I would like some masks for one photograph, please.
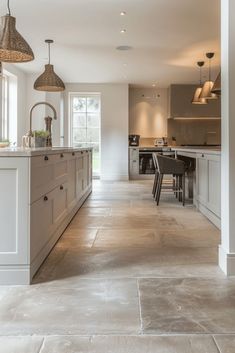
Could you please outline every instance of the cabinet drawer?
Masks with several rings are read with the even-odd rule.
[[[32,204],[30,208],[31,220],[31,224],[30,229],[31,233],[30,248],[30,255],[31,261],[33,260],[50,239],[53,234],[67,215],[67,198],[68,184],[64,183],[57,187],[52,191],[48,193],[43,196],[38,200]]]
[[[71,153],[67,153],[61,154],[32,157],[31,168],[31,204],[37,200],[45,194],[51,191],[57,186],[66,182],[68,177],[68,161],[72,157]]]
[[[45,156],[41,156],[33,157],[31,159],[31,203],[35,201],[41,197],[44,194],[54,188],[54,164],[56,159],[55,155],[43,155]]]

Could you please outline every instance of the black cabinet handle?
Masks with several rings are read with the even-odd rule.
[[[48,197],[46,195],[44,198],[44,201],[48,201]]]
[[[83,151],[81,151],[81,154],[83,154]]]
[[[86,150],[86,153],[88,153],[88,150]]]
[[[60,190],[63,190],[64,188],[62,184],[60,187]]]
[[[48,156],[45,156],[44,159],[46,161],[50,160],[49,159]]]
[[[63,152],[62,154],[61,152],[60,157],[63,158],[64,156]]]
[[[202,157],[204,157],[204,154],[202,154]]]
[[[75,152],[72,152],[72,156],[75,156]]]

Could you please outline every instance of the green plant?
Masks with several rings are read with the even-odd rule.
[[[47,138],[49,136],[49,132],[44,130],[35,130],[33,133],[33,135],[36,139],[37,137],[40,138]]]
[[[0,143],[9,143],[11,142],[7,139],[2,139],[1,138]]]

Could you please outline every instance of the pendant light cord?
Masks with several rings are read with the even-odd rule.
[[[11,16],[10,4],[10,0],[7,0],[7,4],[8,12],[9,16]]]
[[[209,81],[211,81],[211,59],[209,59]]]
[[[49,61],[49,65],[50,63],[51,56],[50,49],[50,43],[48,43],[48,47]]]

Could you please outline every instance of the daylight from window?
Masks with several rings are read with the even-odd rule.
[[[93,146],[93,176],[100,176],[100,126],[101,104],[100,94],[92,94],[87,95],[81,94],[74,94],[70,96],[71,123],[71,139],[73,147],[82,146]]]

